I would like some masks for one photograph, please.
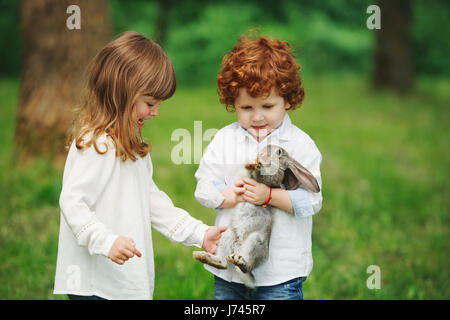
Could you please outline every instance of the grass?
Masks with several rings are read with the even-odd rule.
[[[323,208],[313,219],[313,246],[314,268],[304,285],[305,299],[450,299],[449,272],[449,208],[447,175],[449,171],[450,154],[448,150],[450,85],[449,80],[419,79],[415,93],[403,96],[371,90],[363,79],[352,76],[337,78],[331,77],[321,78],[305,77],[306,100],[302,108],[291,113],[291,120],[314,139],[322,154]],[[14,121],[18,96],[18,80],[0,80],[0,124],[3,129],[0,136],[0,299],[61,299],[66,297],[52,295],[59,226],[58,200],[62,174],[59,170],[42,160],[26,167],[19,167],[14,163],[13,146]],[[219,103],[215,87],[180,87],[174,97],[161,105],[160,116],[146,125],[144,133],[152,142],[152,158],[155,168],[154,179],[158,186],[170,196],[174,203],[208,224],[214,224],[215,212],[197,203],[193,195],[196,183],[194,175],[198,164],[175,165],[171,161],[171,150],[179,142],[171,140],[171,133],[178,128],[185,128],[194,135],[194,120],[201,120],[203,133],[210,128],[220,128],[236,119],[234,114],[227,114]],[[191,253],[195,248],[174,244],[153,230],[156,272],[154,299],[212,299],[213,277],[198,263],[193,261]],[[365,282],[370,275],[366,271],[370,265],[379,265],[381,273],[381,289],[368,290]]]

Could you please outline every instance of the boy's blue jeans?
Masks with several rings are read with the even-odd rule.
[[[106,299],[94,295],[92,296],[86,296],[76,295],[68,294],[69,301],[70,300],[106,300]]]
[[[225,281],[219,277],[214,276],[215,280],[214,289],[214,300],[303,300],[303,289],[302,285],[306,278],[307,277],[299,277],[277,285],[271,286],[260,286],[253,289],[248,288],[244,285],[239,283]]]

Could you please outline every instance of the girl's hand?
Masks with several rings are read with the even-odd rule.
[[[206,251],[212,254],[214,254],[216,251],[222,232],[226,231],[228,227],[224,226],[214,226],[209,228],[208,228],[205,234],[203,241],[202,248]]]
[[[110,250],[109,254],[109,258],[114,262],[118,264],[123,265],[127,260],[135,256],[141,257],[142,255],[136,248],[133,239],[122,236],[119,236],[114,242]]]
[[[269,197],[270,191],[270,187],[269,187],[262,183],[259,183],[251,178],[243,177],[241,179],[244,187],[246,191],[244,192],[242,196],[245,201],[257,205],[262,205],[266,203]]]

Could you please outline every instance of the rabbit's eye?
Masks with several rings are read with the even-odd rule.
[[[281,149],[278,149],[275,151],[276,155],[280,156],[281,154]]]

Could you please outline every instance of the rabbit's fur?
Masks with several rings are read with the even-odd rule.
[[[229,227],[222,235],[215,255],[200,251],[193,251],[194,259],[220,269],[226,269],[231,262],[234,266],[244,284],[249,287],[254,287],[254,282],[252,271],[268,257],[269,242],[273,221],[272,207],[259,206],[246,202],[240,202],[233,209]],[[288,155],[283,148],[273,145],[268,145],[258,153],[256,162],[245,165],[249,177],[270,187],[278,188],[283,184],[286,189],[295,189],[299,186],[313,192],[319,192],[320,188],[315,178],[309,171]]]

